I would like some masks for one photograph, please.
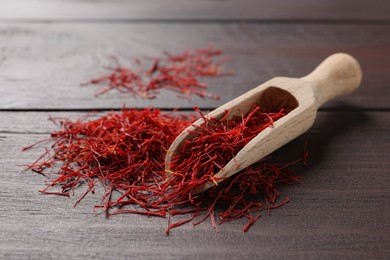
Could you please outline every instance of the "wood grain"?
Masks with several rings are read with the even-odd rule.
[[[390,254],[390,210],[388,203],[390,196],[390,139],[389,135],[390,123],[390,1],[338,0],[317,1],[303,0],[198,0],[131,1],[123,0],[0,0],[0,209],[0,259],[157,259],[285,259],[387,259]],[[22,147],[48,137],[50,132],[58,127],[47,120],[48,115],[75,118],[92,109],[118,109],[125,103],[129,107],[190,108],[194,105],[212,109],[275,76],[301,77],[308,73],[323,59],[334,52],[348,52],[360,61],[363,71],[363,82],[359,90],[352,95],[330,103],[320,110],[313,128],[301,137],[276,152],[274,158],[286,160],[300,156],[304,139],[308,140],[310,157],[308,166],[297,169],[305,184],[281,187],[282,194],[292,201],[269,216],[265,214],[247,234],[241,231],[246,221],[242,220],[220,226],[220,234],[215,234],[208,222],[194,228],[189,224],[174,230],[168,238],[164,234],[166,220],[157,218],[153,219],[131,215],[117,215],[107,220],[101,215],[94,216],[92,208],[99,200],[101,193],[86,198],[77,208],[72,206],[83,190],[77,190],[75,198],[45,196],[38,193],[45,180],[43,176],[23,171],[18,165],[32,162],[43,150],[19,151]],[[225,67],[237,71],[237,76],[209,81],[210,92],[222,95],[221,101],[193,98],[191,103],[166,92],[154,100],[142,100],[113,93],[97,98],[93,97],[94,87],[79,88],[79,84],[104,72],[102,66],[109,64],[109,55],[116,55],[124,59],[159,54],[162,49],[174,52],[189,48],[199,48],[213,43],[236,60]]]
[[[150,0],[127,1],[123,0],[80,1],[76,0],[67,1],[55,0],[48,1],[42,0],[21,0],[15,1],[1,0],[0,5],[0,19],[45,20],[58,21],[79,19],[100,21],[105,19],[111,21],[128,19],[133,20],[205,20],[237,19],[274,20],[297,20],[302,21],[323,20],[328,21],[337,20],[341,21],[356,20],[364,21],[381,20],[390,21],[390,3],[385,0],[378,0],[373,3],[366,0],[347,0],[341,1],[333,0],[321,1],[299,0],[294,1],[284,0],[227,0],[223,1],[211,0],[194,1],[188,0],[166,0],[162,1]]]
[[[224,103],[276,76],[301,77],[308,73],[327,56],[336,52],[346,52],[356,57],[361,64],[363,71],[363,82],[360,89],[352,95],[341,100],[361,109],[388,109],[390,104],[390,62],[390,25],[339,25],[265,24],[108,24],[91,24],[87,23],[69,24],[33,24],[1,23],[0,28],[0,109],[74,109],[119,108],[125,103],[129,107],[140,107],[151,106],[165,108],[191,108],[195,105],[212,108]],[[227,56],[234,57],[234,62],[226,64],[226,68],[236,70],[236,76],[207,81],[210,86],[209,92],[221,95],[221,100],[206,100],[195,97],[189,102],[169,92],[162,92],[158,99],[152,100],[137,99],[114,92],[96,99],[94,95],[95,86],[81,88],[79,84],[107,72],[101,67],[110,64],[110,55],[118,55],[126,65],[127,59],[148,55],[159,55],[162,50],[177,52],[189,48],[201,48],[212,43],[224,50]],[[335,100],[324,107],[340,109],[345,104]]]
[[[40,149],[20,153],[20,148],[48,136],[45,131],[50,129],[45,112],[1,112],[0,123],[0,183],[1,189],[0,212],[0,259],[31,259],[54,258],[58,259],[127,258],[197,259],[202,258],[256,258],[278,259],[286,257],[323,259],[352,257],[385,259],[390,251],[390,226],[388,202],[390,198],[390,176],[383,170],[390,167],[388,158],[390,139],[388,134],[390,113],[357,111],[351,112],[320,112],[313,128],[302,137],[279,150],[274,156],[279,158],[300,156],[303,139],[308,139],[310,157],[308,167],[298,169],[304,180],[304,185],[282,186],[282,194],[289,197],[292,203],[272,212],[272,216],[265,216],[247,233],[242,232],[243,220],[222,225],[216,235],[208,222],[194,228],[188,225],[175,229],[169,237],[164,236],[165,220],[132,215],[118,215],[107,220],[101,215],[94,216],[92,209],[102,194],[88,196],[78,207],[72,208],[77,197],[66,198],[40,195],[37,190],[43,187],[44,177],[31,172],[26,172],[14,165],[28,163],[38,156]],[[54,116],[76,116],[84,113],[50,113]],[[36,133],[29,132],[36,128]],[[81,195],[82,189],[76,195]]]

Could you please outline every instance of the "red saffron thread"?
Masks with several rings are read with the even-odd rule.
[[[125,109],[105,115],[95,120],[84,118],[76,120],[53,118],[49,119],[60,125],[62,129],[51,133],[52,145],[32,164],[27,168],[42,174],[57,176],[41,193],[69,196],[71,191],[74,196],[75,189],[86,183],[88,188],[77,201],[75,207],[88,193],[93,192],[96,184],[100,183],[105,189],[100,205],[96,205],[95,209],[102,209],[108,218],[113,215],[127,213],[168,218],[167,228],[165,232],[168,236],[171,229],[195,220],[195,226],[209,218],[214,229],[218,232],[217,225],[241,218],[248,218],[248,223],[242,228],[245,232],[261,217],[261,211],[275,209],[287,203],[288,199],[276,205],[279,194],[277,183],[292,184],[300,180],[290,168],[302,162],[306,163],[308,152],[305,144],[303,158],[292,162],[280,164],[263,161],[248,168],[200,194],[192,192],[200,185],[210,181],[218,181],[214,176],[231,158],[255,136],[284,115],[283,107],[271,112],[255,104],[246,115],[230,116],[228,110],[219,118],[208,118],[196,109],[205,122],[198,130],[194,131],[195,137],[185,145],[188,150],[173,160],[174,172],[167,174],[164,169],[164,160],[168,147],[177,135],[194,121],[194,117],[169,113],[165,115],[157,109]],[[187,219],[172,223],[172,216],[192,214]],[[22,150],[27,150],[42,143],[39,142]],[[60,186],[60,191],[47,191]],[[263,203],[259,196],[265,197]]]
[[[188,50],[178,54],[171,54],[165,51],[163,57],[138,59],[134,61],[136,68],[123,67],[115,57],[115,67],[108,67],[112,72],[104,76],[90,80],[89,82],[81,84],[83,86],[93,84],[97,84],[105,86],[96,92],[96,95],[101,95],[111,91],[116,90],[122,93],[130,94],[137,97],[152,99],[156,97],[161,89],[167,89],[179,93],[178,97],[183,97],[190,100],[190,95],[195,95],[203,98],[220,99],[219,95],[210,94],[204,90],[209,86],[205,83],[199,80],[206,77],[212,78],[233,75],[233,71],[224,71],[222,64],[230,60],[228,59],[216,59],[223,54],[221,50],[210,47],[196,50]]]
[[[169,209],[168,211],[168,215],[167,224],[167,228],[165,232],[166,235],[168,236],[170,234],[171,222],[171,215]]]

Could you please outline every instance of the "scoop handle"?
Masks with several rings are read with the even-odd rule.
[[[310,83],[313,90],[316,101],[318,107],[330,100],[334,98],[348,94],[354,91],[360,85],[362,78],[362,70],[357,60],[349,54],[343,53],[337,53],[328,57],[309,74],[300,79]]]

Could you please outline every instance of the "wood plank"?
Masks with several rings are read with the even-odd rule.
[[[347,103],[350,108],[369,109],[388,109],[390,105],[390,48],[390,25],[370,25],[324,24],[320,25],[286,24],[94,24],[87,23],[66,24],[37,24],[1,23],[0,28],[0,109],[73,109],[120,108],[124,103],[130,107],[140,107],[151,106],[167,108],[191,108],[195,105],[202,107],[216,107],[275,76],[284,76],[299,77],[308,73],[329,54],[342,51],[352,54],[361,62],[364,74],[361,88],[355,94],[327,104],[326,108],[344,108]],[[137,99],[115,92],[95,99],[93,86],[81,88],[79,84],[107,72],[101,67],[110,64],[110,55],[120,56],[126,65],[127,59],[149,55],[159,55],[162,50],[177,52],[189,48],[201,48],[213,43],[224,50],[227,56],[233,57],[235,61],[225,66],[236,71],[236,75],[209,81],[211,93],[221,94],[221,100],[205,100],[194,97],[191,102],[178,98],[170,92],[162,92],[158,99],[152,100]]]
[[[309,20],[359,20],[363,21],[374,20],[390,20],[390,3],[385,0],[375,1],[375,4],[366,0],[349,0],[339,1],[335,0],[319,1],[299,0],[295,1],[281,0],[230,0],[222,1],[205,0],[201,1],[181,0],[167,0],[163,1],[149,0],[136,1],[116,0],[86,1],[68,1],[54,0],[50,1],[40,0],[23,0],[15,1],[1,0],[0,5],[0,19],[62,20],[72,20],[76,19],[91,20],[99,20],[103,19],[114,20],[128,19],[133,20],[165,20],[180,19],[184,20],[227,19],[246,19],[273,20],[298,20],[302,21]]]
[[[129,215],[118,215],[107,220],[101,215],[93,215],[92,208],[100,197],[99,189],[96,195],[87,197],[78,207],[72,208],[76,198],[53,197],[40,195],[37,190],[43,186],[44,177],[30,172],[25,172],[15,165],[31,162],[40,153],[39,149],[21,153],[19,148],[46,137],[44,129],[49,126],[46,121],[47,112],[18,113],[0,112],[0,130],[0,179],[1,193],[0,208],[0,259],[38,259],[55,257],[60,259],[123,258],[197,258],[201,256],[205,258],[282,258],[286,257],[323,259],[351,257],[356,258],[386,258],[390,251],[390,226],[388,202],[390,198],[389,154],[390,140],[388,133],[390,125],[390,112],[320,112],[313,128],[302,137],[283,148],[275,155],[282,157],[300,154],[304,138],[308,140],[310,156],[308,166],[298,172],[304,179],[304,185],[282,186],[282,194],[289,197],[292,202],[278,210],[273,211],[272,216],[264,216],[247,234],[241,231],[245,221],[234,222],[220,226],[220,234],[215,234],[208,222],[194,228],[190,224],[174,230],[169,238],[164,235],[165,220]],[[50,113],[54,116],[75,116],[79,113]]]

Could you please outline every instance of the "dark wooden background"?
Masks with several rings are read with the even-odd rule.
[[[129,1],[119,0],[81,1],[7,0],[0,3],[0,259],[161,258],[165,259],[196,258],[289,258],[332,259],[337,258],[384,259],[390,257],[390,159],[390,1],[334,0],[323,1],[255,0],[201,0]],[[320,109],[316,123],[305,135],[278,151],[279,156],[286,156],[301,148],[304,139],[308,139],[310,156],[309,165],[299,173],[304,179],[304,185],[282,187],[282,193],[290,198],[291,203],[263,218],[246,233],[242,232],[243,220],[220,226],[220,233],[216,234],[207,222],[195,228],[188,225],[175,229],[169,237],[164,236],[165,220],[133,215],[118,215],[107,220],[101,215],[95,216],[92,210],[100,195],[89,196],[77,208],[73,208],[76,197],[66,198],[39,195],[38,190],[43,187],[43,177],[15,166],[32,162],[42,151],[19,152],[21,148],[47,136],[55,127],[47,121],[48,115],[77,117],[92,109],[108,110],[120,108],[125,103],[128,107],[189,108],[195,105],[204,108],[216,107],[275,76],[301,77],[309,72],[326,56],[339,51],[350,53],[360,61],[364,74],[363,84],[354,94],[331,102]],[[127,58],[150,54],[159,54],[161,50],[180,51],[189,48],[201,48],[212,42],[236,60],[227,67],[236,70],[236,76],[213,81],[210,91],[221,95],[222,99],[217,101],[194,98],[189,103],[166,91],[156,100],[137,99],[114,93],[94,99],[92,87],[79,88],[79,83],[101,74],[111,55]]]

